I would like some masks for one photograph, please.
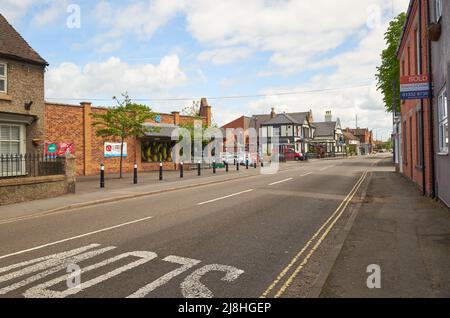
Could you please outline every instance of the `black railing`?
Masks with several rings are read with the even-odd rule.
[[[49,157],[42,154],[29,154],[21,155],[23,154],[4,155],[0,155],[0,178],[11,178],[28,177],[47,176],[64,174],[64,158],[56,157]]]

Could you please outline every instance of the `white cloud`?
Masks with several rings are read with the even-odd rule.
[[[246,58],[252,54],[252,50],[248,48],[244,47],[238,47],[234,48],[222,48],[206,51],[201,52],[198,57],[199,61],[205,61],[209,60],[213,63],[218,65],[225,64],[238,60],[241,60]]]
[[[9,21],[13,22],[19,18],[25,15],[28,11],[37,1],[31,0],[0,0],[0,4],[1,12]]]
[[[178,56],[174,55],[170,55],[163,58],[158,65],[148,64],[139,64],[131,65],[122,61],[118,58],[112,57],[105,61],[97,63],[91,63],[81,66],[69,62],[63,63],[56,67],[51,67],[46,74],[46,96],[56,98],[71,98],[79,99],[96,97],[100,96],[107,97],[111,97],[127,91],[132,96],[142,95],[147,96],[184,84],[187,80],[187,76],[180,67],[180,62]]]
[[[35,14],[33,18],[33,22],[40,26],[46,25],[53,22],[58,18],[66,13],[67,7],[70,1],[66,0],[51,0],[46,2],[44,8],[40,10]]]

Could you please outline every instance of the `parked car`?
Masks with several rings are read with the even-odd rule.
[[[300,152],[297,151],[293,148],[286,148],[285,152],[285,156],[288,158],[292,158],[297,161],[304,161],[304,155]]]

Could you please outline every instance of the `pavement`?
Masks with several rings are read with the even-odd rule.
[[[31,214],[0,224],[0,297],[153,297],[218,297],[222,298],[285,297],[307,297],[328,286],[341,256],[351,235],[353,221],[357,225],[367,188],[373,179],[373,173],[392,168],[382,165],[389,159],[382,157],[370,157],[327,161],[315,161],[286,168],[273,175],[255,174],[247,177],[187,187],[146,196],[132,198],[41,214]]]
[[[334,298],[339,297],[353,298],[358,297],[383,298],[446,298],[450,297],[450,210],[429,198],[421,196],[415,185],[393,171],[392,163],[385,161],[380,164],[381,169],[374,172],[366,196],[340,253],[321,292],[320,297]],[[367,272],[369,265],[378,265],[380,270],[379,288],[367,288],[367,279],[372,272]]]

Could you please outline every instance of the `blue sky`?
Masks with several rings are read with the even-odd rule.
[[[267,95],[260,97],[210,100],[216,122],[221,125],[239,116],[269,112],[272,106],[279,112],[313,110],[316,121],[322,121],[326,110],[332,110],[334,116],[340,118],[344,126],[353,126],[358,113],[360,126],[368,126],[387,138],[391,125],[390,116],[384,112],[380,94],[375,89],[374,74],[384,42],[383,34],[392,15],[407,9],[408,0],[325,0],[307,1],[255,0],[241,1],[185,0],[97,1],[75,0],[0,0],[0,10],[23,36],[50,64],[46,74],[46,98],[50,101],[69,103],[95,99],[96,105],[110,105],[112,96],[128,91],[133,99],[159,99],[188,98],[192,100],[144,102],[159,112],[168,112],[181,109],[195,98],[243,95]],[[69,28],[67,21],[79,17],[70,5],[80,10],[80,28]],[[334,88],[330,91],[287,95],[270,95],[279,92],[301,92]]]

